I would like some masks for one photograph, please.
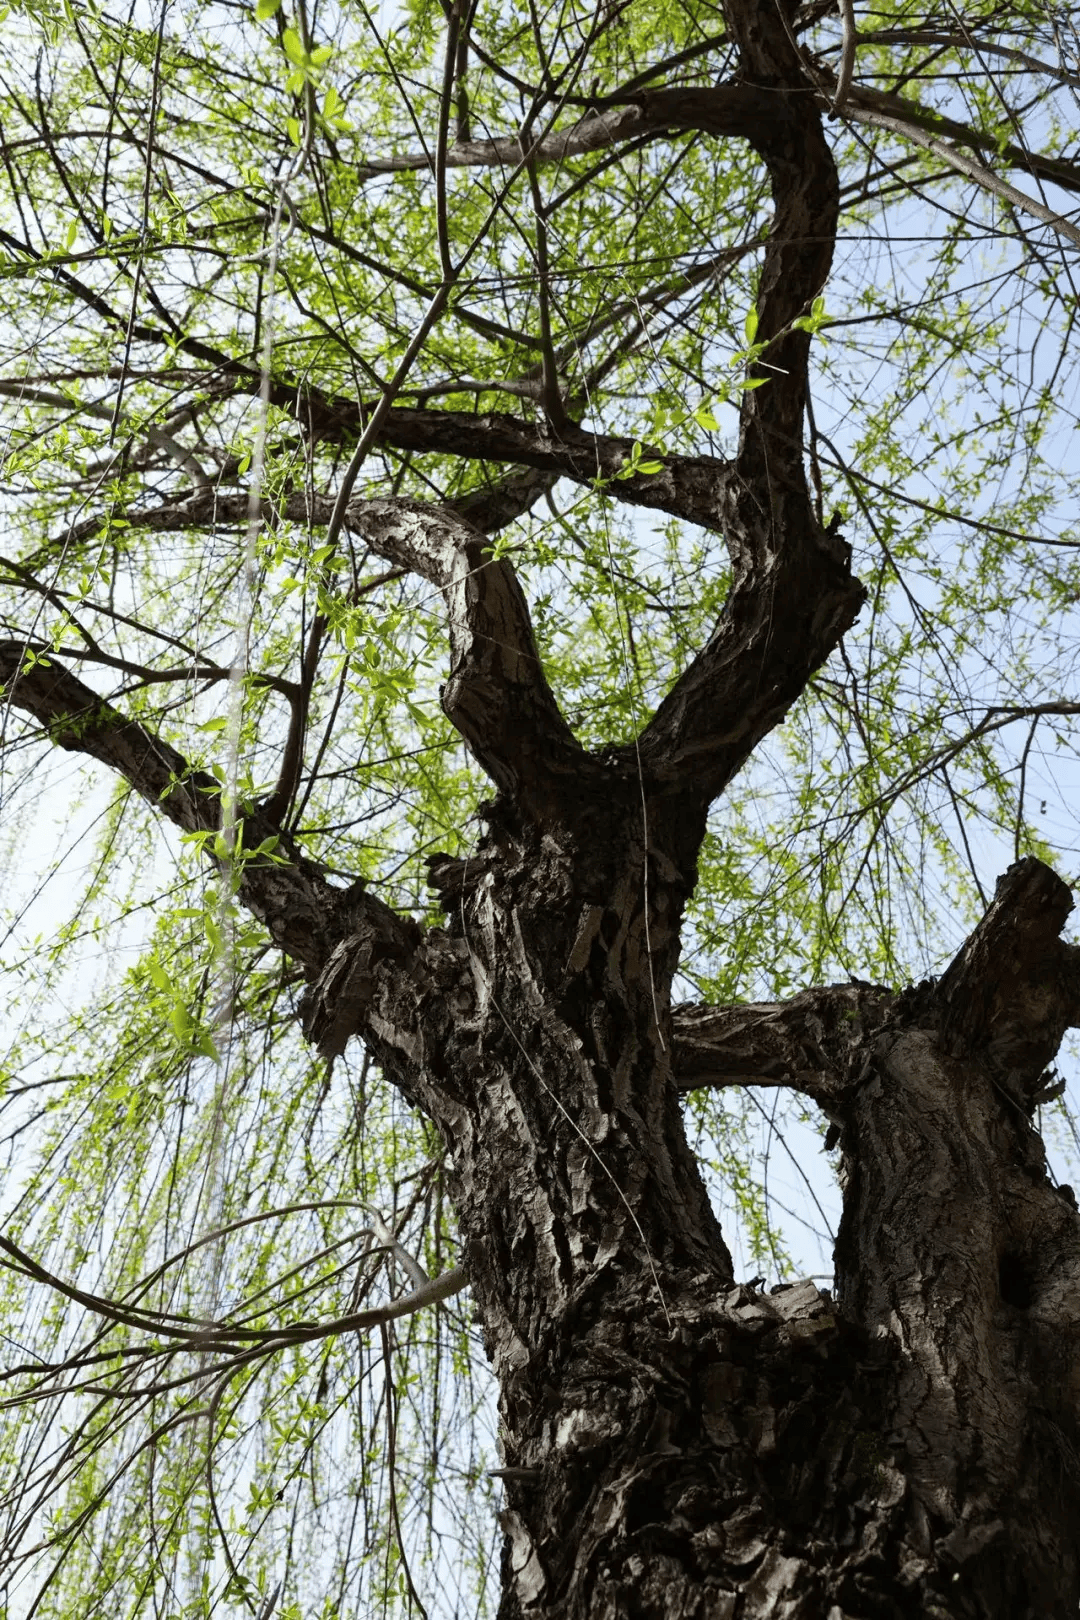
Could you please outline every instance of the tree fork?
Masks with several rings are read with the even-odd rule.
[[[493,1347],[500,1376],[507,1465],[505,1620],[511,1617],[865,1615],[1029,1616],[1073,1613],[1080,1594],[1077,1411],[1080,1378],[1075,1303],[1080,1294],[1080,1221],[1069,1193],[1052,1187],[1030,1115],[1045,1064],[1066,1027],[1080,1020],[1080,951],[1057,938],[1070,901],[1060,879],[1031,859],[1008,872],[988,913],[941,982],[897,995],[861,992],[862,1016],[819,1023],[815,1060],[833,1077],[829,1088],[810,1086],[840,1123],[846,1182],[835,1300],[806,1282],[764,1294],[725,1281],[726,1252],[699,1226],[700,1268],[658,1241],[646,1264],[605,1257],[609,1286],[584,1289],[529,1342]],[[612,1228],[620,1226],[619,1191],[590,1154],[578,1156],[590,1209],[606,1205]],[[686,1206],[670,1196],[657,1222],[658,1188],[651,1185],[652,1230],[686,1220]],[[518,1252],[501,1280],[512,1310],[527,1286]],[[994,1006],[956,1045],[963,1008]],[[808,1063],[800,1040],[789,1051],[791,1082]],[[580,1232],[580,1215],[564,1207],[553,1218]],[[614,1120],[598,1151],[624,1138]],[[622,1159],[620,1186],[635,1179]]]
[[[1052,1187],[1031,1115],[1064,1029],[1080,1021],[1080,951],[1058,938],[1072,900],[1060,879],[1034,859],[1009,869],[986,916],[941,980],[899,994],[857,985],[808,992],[783,1007],[666,1010],[686,882],[652,882],[648,946],[641,862],[628,796],[624,812],[570,853],[557,833],[526,828],[498,807],[474,862],[432,861],[449,926],[428,936],[430,998],[402,988],[371,1023],[387,1074],[438,1122],[447,1142],[465,1260],[501,1393],[506,1556],[502,1620],[639,1617],[1073,1614],[1080,1592],[1077,1432],[1080,1219],[1067,1192]],[[737,1283],[678,1115],[677,1095],[690,1084],[738,1081],[799,1088],[824,1106],[840,1133],[845,1192],[834,1298],[806,1282],[765,1295]]]
[[[1080,1020],[1080,952],[1056,937],[1070,902],[1060,879],[1031,859],[1009,870],[986,917],[941,981],[897,996],[837,987],[841,1014],[833,1031],[819,1018],[811,1053],[801,1029],[787,1053],[791,1083],[814,1062],[832,1083],[807,1086],[841,1123],[846,1182],[835,1301],[806,1282],[761,1295],[748,1286],[725,1288],[719,1254],[711,1271],[658,1264],[624,1276],[599,1312],[588,1302],[501,1374],[508,1445],[506,1616],[633,1616],[1071,1615],[1080,1589],[1077,1433],[1080,1220],[1068,1192],[1052,1187],[1030,1115],[1044,1067],[1066,1027]],[[962,1008],[993,1006],[955,1051]],[[616,1201],[608,1183],[594,1175],[589,1199]]]

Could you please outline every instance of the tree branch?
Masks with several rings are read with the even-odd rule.
[[[122,777],[153,807],[185,832],[217,832],[221,825],[220,785],[215,777],[192,767],[177,750],[137,722],[126,717],[55,661],[45,661],[48,649],[28,648],[24,641],[0,640],[0,680],[5,688],[5,701],[31,715],[53,744],[97,760]],[[276,945],[303,965],[310,977],[320,971],[344,936],[363,933],[378,954],[399,964],[408,959],[422,935],[418,927],[366,892],[336,889],[259,808],[243,817],[244,844],[250,851],[270,839],[276,859],[252,856],[239,859],[238,900],[266,927]],[[227,863],[208,846],[208,854],[219,869]]]
[[[857,1076],[856,1059],[866,1048],[868,1034],[884,1021],[895,999],[891,991],[878,987],[849,984],[806,990],[785,1003],[751,1003],[717,1007],[687,1003],[673,1008],[674,1078],[679,1092],[738,1085],[766,1087],[788,1086],[809,1097],[829,1112]]]
[[[723,496],[731,468],[727,461],[707,456],[691,456],[648,450],[664,464],[659,472],[626,478],[616,477],[633,456],[634,440],[628,436],[596,433],[568,422],[557,430],[497,412],[477,414],[463,411],[431,410],[395,406],[388,412],[375,439],[392,449],[530,467],[592,487],[599,479],[618,500],[662,511],[718,533],[721,527]],[[363,427],[367,407],[350,400],[316,395],[291,383],[272,383],[270,401],[301,421],[309,421],[316,434],[336,440],[353,436]],[[257,392],[258,381],[253,375],[250,388]]]
[[[897,995],[885,988],[859,984],[837,985],[804,991],[788,1002],[714,1007],[687,1003],[673,1008],[674,1074],[678,1091],[734,1085],[791,1087],[837,1113],[845,1095],[865,1077],[855,1062],[857,1053],[866,1071],[874,1037],[901,1008],[908,1020],[934,1031],[936,1046],[952,1056],[985,1060],[1010,1097],[1028,1112],[1044,1097],[1046,1066],[1053,1060],[1066,1029],[1080,1027],[1080,948],[1063,941],[1059,934],[1074,904],[1068,886],[1046,865],[1031,856],[1012,865],[1000,880],[986,913],[940,979]],[[920,1015],[912,1020],[913,998]]]
[[[704,129],[716,134],[746,135],[750,124],[768,119],[768,105],[752,85],[735,81],[706,89],[639,90],[631,96],[604,98],[600,110],[592,111],[566,129],[552,131],[532,141],[527,150],[530,163],[556,164],[654,133],[660,134],[675,130]],[[481,168],[516,167],[522,160],[522,147],[517,135],[455,144],[447,153],[447,167]],[[386,174],[429,169],[430,161],[424,153],[414,152],[357,165],[359,183]]]
[[[533,636],[528,607],[509,560],[492,558],[483,535],[447,509],[401,500],[369,500],[349,507],[348,523],[375,553],[430,580],[441,590],[447,605],[452,657],[451,673],[442,693],[443,708],[493,782],[512,795],[520,809],[537,819],[551,817],[558,781],[585,768],[588,758],[564,719],[546,679]]]
[[[864,597],[861,586],[850,575],[850,547],[818,524],[804,476],[802,435],[810,335],[795,323],[809,314],[830,270],[838,217],[838,180],[819,114],[805,91],[804,68],[779,7],[747,11],[732,2],[725,16],[747,74],[770,113],[768,120],[750,120],[744,132],[767,167],[775,205],[757,296],[754,341],[762,346],[741,405],[739,450],[725,493],[723,526],[733,565],[733,584],[720,621],[710,641],[667,695],[640,739],[640,758],[654,780],[678,794],[689,792],[702,806],[717,796],[766,733],[779,722],[854,620]]]
[[[0,380],[0,396],[12,398],[18,403],[34,403],[62,408],[74,415],[89,415],[114,424],[114,408],[97,401],[85,401],[69,397],[54,390],[46,390],[18,381]],[[143,432],[148,441],[161,449],[200,486],[210,487],[210,480],[194,454],[162,428],[151,422],[135,427],[123,413],[118,420],[124,431],[134,437]]]
[[[731,470],[725,459],[648,450],[648,458],[663,460],[660,472],[618,477],[632,459],[635,441],[629,436],[595,433],[568,422],[557,430],[503,414],[397,407],[390,409],[376,437],[377,444],[407,452],[455,457],[475,463],[501,463],[547,475],[544,481],[519,474],[494,480],[489,493],[474,490],[446,504],[488,534],[516,519],[561,476],[591,488],[600,480],[610,494],[621,501],[664,512],[717,533],[721,530],[724,493]],[[276,381],[270,387],[271,402],[331,442],[352,438],[364,425],[366,406]],[[212,520],[195,514],[212,512],[214,522],[231,523],[247,513],[247,496],[219,489],[213,497],[188,493],[141,514],[136,510],[124,514],[128,522],[162,530],[183,527],[183,513],[192,523]],[[294,494],[272,508],[292,521],[328,523],[332,505],[315,498]],[[65,544],[77,543],[100,532],[101,517],[92,517],[64,531]],[[252,375],[249,391],[257,392],[258,378]]]
[[[1080,193],[1080,166],[1066,159],[1049,157],[1007,141],[1001,147],[992,136],[902,96],[865,85],[851,88],[845,108],[845,118],[873,126],[891,129],[926,146],[926,136],[938,138],[930,149],[954,162],[956,154],[948,148],[941,154],[940,141],[946,138],[961,146],[993,156],[1010,167],[1020,169],[1038,180],[1051,181],[1067,190]],[[875,36],[859,34],[859,43],[870,42]]]
[[[324,616],[316,614],[311,625],[302,663],[299,683],[289,683],[287,695],[290,706],[290,720],[277,780],[274,788],[263,804],[262,811],[273,825],[280,827],[294,804],[303,768],[303,753],[310,703],[326,621]]]
[[[853,121],[892,131],[941,159],[953,169],[971,179],[982,189],[1005,200],[1050,227],[1076,245],[1080,246],[1080,228],[1042,202],[1004,181],[984,164],[970,157],[957,146],[920,127],[906,106],[903,115],[860,106],[857,100],[849,100],[843,115]],[[1070,165],[1052,164],[1033,155],[1020,162],[1018,154],[1009,159],[1013,166],[1022,166],[1038,178],[1052,180],[1073,190],[1080,190],[1080,174]],[[967,145],[977,146],[990,145],[960,126]]]
[[[942,1047],[953,1054],[983,1050],[998,1078],[1029,1111],[1039,1099],[1045,1067],[1052,1062],[1066,1029],[1080,1025],[1080,948],[1064,942],[1059,936],[1074,903],[1068,886],[1045,864],[1030,856],[1013,864],[997,882],[995,895],[983,919],[938,982],[934,998],[940,1021]]]

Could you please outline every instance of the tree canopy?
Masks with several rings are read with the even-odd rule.
[[[347,1014],[375,969],[339,953],[370,926],[382,962],[464,915],[482,830],[508,799],[540,827],[574,772],[623,767],[645,814],[643,887],[669,877],[649,838],[646,781],[692,783],[699,818],[673,1001],[762,1003],[840,979],[899,988],[940,970],[986,907],[1008,862],[1030,855],[1076,877],[1077,371],[1080,36],[1067,10],[1034,3],[879,4],[605,0],[603,4],[149,0],[129,7],[20,0],[7,8],[0,74],[0,322],[2,809],[8,893],[0,1051],[3,1149],[0,1557],[10,1614],[493,1614],[498,1604],[499,1474],[491,1390],[446,1170],[446,1130],[355,1041]],[[686,1060],[686,1129],[745,1270],[790,1280],[797,1229],[769,1198],[754,1090],[697,1090]],[[1075,1137],[1051,1076],[1040,1119],[1067,1149]],[[754,534],[805,535],[800,575]],[[821,1120],[792,1094],[770,1126]]]

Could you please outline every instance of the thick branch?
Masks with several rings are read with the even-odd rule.
[[[555,785],[586,768],[587,758],[563,717],[548,685],[534,640],[527,604],[509,560],[491,557],[484,536],[444,509],[401,500],[377,500],[354,503],[347,520],[375,553],[432,581],[442,592],[447,604],[452,656],[451,674],[441,694],[444,709],[494,783],[512,795],[519,808],[538,819],[550,816]]]
[[[764,127],[774,111],[757,85],[739,79],[709,88],[693,87],[615,92],[570,127],[547,133],[529,149],[529,161],[535,164],[559,163],[655,134],[694,129],[711,134],[745,136],[761,151]],[[1011,167],[1080,191],[1080,169],[1072,162],[1030,151],[1009,142],[999,148],[992,136],[893,94],[850,82],[856,38],[845,14],[845,42],[834,98],[820,96],[822,110],[845,110],[845,116],[861,122],[881,122],[880,114],[902,119],[909,132],[917,126],[996,156]],[[857,44],[899,41],[954,44],[957,49],[988,50],[1018,60],[1033,71],[1076,85],[1076,76],[1007,47],[927,30],[858,33]],[[460,141],[446,154],[447,167],[515,169],[521,158],[521,147],[516,135],[481,141]],[[418,151],[358,165],[360,181],[390,173],[426,171],[431,165],[428,154]],[[759,64],[765,54],[756,52]]]
[[[673,1009],[674,1077],[679,1091],[733,1085],[790,1086],[835,1112],[851,1087],[865,1078],[875,1035],[900,1018],[929,1032],[938,1048],[953,1056],[987,1062],[1014,1099],[1029,1110],[1040,1098],[1041,1085],[1067,1028],[1080,1026],[1080,948],[1062,941],[1059,935],[1073,904],[1068,886],[1042,862],[1030,857],[1013,865],[999,881],[990,908],[939,981],[897,995],[885,988],[857,984],[837,985],[804,991],[786,1003],[721,1005],[684,1004]]]
[[[631,459],[635,441],[630,437],[592,432],[569,422],[555,429],[496,412],[477,414],[460,411],[395,407],[389,411],[378,435],[378,442],[394,449],[530,467],[591,486],[599,479],[606,483],[611,494],[628,503],[659,510],[716,532],[721,528],[723,496],[730,470],[728,462],[713,457],[655,453],[664,462],[660,472],[625,478],[616,477]],[[272,390],[273,402],[302,419],[309,416],[316,431],[339,437],[357,432],[362,426],[365,412],[350,401],[327,401],[325,409],[302,402],[298,409],[296,385],[278,384]],[[259,379],[252,377],[252,392],[256,391]]]
[[[556,483],[559,473],[528,468],[495,479],[443,504],[444,508],[487,536],[496,533],[524,515]],[[186,529],[245,523],[250,513],[250,495],[235,489],[218,489],[212,492],[184,490],[155,506],[126,508],[122,515],[128,526],[158,532],[178,532]],[[265,497],[259,510],[265,522],[289,521],[305,526],[326,526],[336,504],[333,496],[316,496],[294,491],[280,499]],[[48,550],[77,545],[100,535],[103,518],[99,513],[65,528]],[[18,567],[7,559],[1,559],[8,568]]]
[[[681,88],[652,91],[641,89],[619,105],[607,97],[602,109],[588,114],[567,129],[553,131],[535,140],[527,149],[528,161],[539,164],[557,163],[641,138],[649,133],[694,130],[720,135],[763,138],[776,106],[756,86],[738,80],[708,88]],[[448,167],[517,167],[522,159],[522,147],[517,135],[488,140],[457,143],[447,154]],[[414,152],[359,165],[360,181],[384,174],[428,169],[431,163],[426,153]]]
[[[154,808],[186,832],[216,832],[221,826],[220,786],[214,777],[192,767],[176,749],[121,713],[53,659],[46,663],[35,648],[35,661],[29,664],[25,642],[0,641],[0,677],[7,702],[31,715],[48,738],[58,746],[97,760],[122,777]],[[421,932],[369,893],[336,890],[258,808],[243,818],[244,847],[253,850],[266,839],[275,840],[276,861],[267,857],[240,859],[238,898],[267,929],[276,944],[311,973],[319,971],[344,935],[364,932],[382,954],[400,961],[410,954]]]
[[[616,499],[678,517],[719,533],[730,463],[710,456],[692,456],[647,449],[647,459],[662,459],[659,473],[618,476],[632,459],[635,441],[630,436],[598,434],[566,422],[556,434],[548,425],[528,422],[503,413],[474,414],[458,411],[393,407],[376,438],[380,444],[406,452],[454,457],[474,463],[508,464],[528,471],[495,478],[487,488],[474,490],[445,503],[474,527],[490,534],[521,516],[561,476],[592,488],[599,480]],[[280,381],[271,385],[271,402],[331,441],[349,440],[362,430],[366,407]],[[127,521],[162,530],[182,527],[185,512],[190,523],[207,522],[209,512],[219,522],[242,521],[247,509],[247,494],[218,491],[215,497],[200,492],[143,512],[125,512]],[[295,493],[273,508],[291,521],[327,523],[333,505]],[[102,519],[96,515],[64,531],[65,544],[73,544],[99,533]],[[258,392],[258,376],[251,374],[250,392]]]
[[[724,530],[734,566],[733,587],[713,637],[665,699],[641,738],[641,756],[655,779],[680,792],[688,781],[699,804],[717,796],[766,733],[779,722],[854,620],[864,595],[851,575],[849,547],[817,524],[804,476],[802,442],[809,334],[794,324],[809,313],[830,269],[838,216],[838,178],[818,112],[805,92],[803,67],[779,9],[729,5],[725,20],[738,43],[744,71],[759,83],[755,93],[770,110],[767,128],[754,123],[745,133],[767,166],[775,205],[758,291],[756,341],[766,347],[749,371],[757,386],[743,395],[738,456],[725,493]]]
[[[446,503],[468,526],[489,535],[497,533],[522,517],[556,485],[559,475],[551,470],[527,468],[511,472]]]
[[[785,1003],[744,1004],[716,1007],[687,1003],[673,1009],[674,1077],[679,1092],[727,1086],[788,1086],[807,1096],[829,1111],[858,1076],[870,1033],[884,1021],[895,999],[889,990],[876,987],[848,984],[806,990]]]

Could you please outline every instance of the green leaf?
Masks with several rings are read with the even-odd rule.
[[[192,1049],[199,1054],[208,1058],[215,1062],[220,1062],[220,1054],[208,1030],[200,1025],[196,1030],[194,1037],[191,1041]]]
[[[304,68],[308,65],[309,59],[298,32],[292,28],[286,28],[283,32],[281,38],[281,45],[289,59],[299,68]]]
[[[273,18],[280,9],[283,0],[257,0],[254,10],[256,19],[261,21]]]
[[[189,1039],[193,1021],[190,1013],[184,1001],[178,998],[172,1002],[168,1016],[169,1023],[178,1042],[186,1048],[189,1044]]]
[[[147,971],[152,981],[159,989],[168,990],[171,986],[172,982],[167,972],[156,958],[151,958],[147,964]]]
[[[758,328],[758,315],[756,307],[751,307],[746,315],[744,323],[744,331],[746,343],[749,346],[754,344],[755,339]]]

